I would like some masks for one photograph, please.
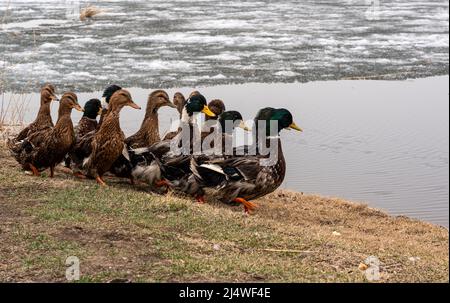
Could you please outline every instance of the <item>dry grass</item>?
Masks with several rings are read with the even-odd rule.
[[[104,12],[105,11],[101,9],[92,5],[88,5],[88,6],[80,10],[80,20],[83,21],[84,21],[93,17],[99,14]]]
[[[136,282],[172,281],[315,282],[363,282],[367,279],[359,268],[368,256],[376,256],[381,262],[381,282],[448,282],[448,229],[402,217],[393,217],[362,205],[341,200],[281,191],[255,202],[260,206],[254,215],[247,218],[239,207],[232,207],[215,202],[202,205],[172,195],[160,196],[148,192],[144,186],[131,187],[126,180],[110,179],[108,189],[99,188],[93,181],[79,181],[59,171],[53,181],[45,177],[37,178],[25,175],[4,150],[0,149],[0,234],[3,242],[0,248],[0,261],[0,281],[65,281],[65,258],[74,255],[81,259],[82,281],[109,281],[113,279],[126,279]]]
[[[25,114],[27,110],[29,105],[30,99],[26,94],[11,94],[8,98],[4,92],[3,94],[0,95],[0,130],[4,126],[19,127],[23,125],[25,118]]]

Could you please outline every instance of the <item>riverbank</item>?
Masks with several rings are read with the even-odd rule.
[[[215,202],[199,205],[191,200],[173,196],[159,196],[148,192],[144,186],[132,187],[126,181],[114,179],[108,180],[111,185],[108,189],[99,188],[94,182],[77,180],[59,170],[53,180],[45,176],[37,178],[24,174],[2,145],[0,149],[0,235],[2,243],[0,247],[0,281],[65,281],[65,259],[71,255],[80,258],[81,281],[105,282],[114,280],[138,282],[218,281],[297,282],[367,282],[363,264],[369,256],[375,256],[380,262],[380,282],[448,282],[449,265],[448,244],[448,229],[404,217],[394,217],[363,205],[341,200],[281,190],[256,202],[258,209],[252,216],[245,216],[240,208],[234,208]]]
[[[402,215],[449,227],[449,157],[449,128],[448,76],[400,81],[379,81],[367,80],[323,81],[287,84],[283,83],[264,84],[250,83],[243,85],[219,85],[208,87],[186,87],[166,89],[171,97],[177,90],[188,96],[194,89],[200,90],[208,100],[223,99],[228,110],[238,110],[244,118],[251,120],[259,109],[267,106],[288,109],[293,113],[295,122],[304,129],[303,133],[281,132],[284,153],[288,166],[286,178],[281,188],[312,194],[318,194],[362,202],[393,215]],[[23,101],[28,105],[23,122],[28,123],[34,120],[40,104],[38,93],[21,95],[7,93],[4,100]],[[135,134],[146,113],[131,109],[124,109],[121,115],[121,126],[126,135]],[[178,112],[172,108],[162,108],[159,112],[160,133],[164,134],[178,117]],[[139,88],[127,88],[137,103],[145,109],[148,95],[152,90]],[[76,92],[81,105],[91,98],[100,98],[103,92]],[[53,103],[52,108],[53,121],[57,120],[58,103]],[[75,111],[71,116],[75,124],[79,121],[81,114]],[[64,92],[57,87],[59,95]]]

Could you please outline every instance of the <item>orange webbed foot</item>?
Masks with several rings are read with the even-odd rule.
[[[206,203],[204,196],[196,196],[196,201],[201,204],[202,204]]]
[[[99,185],[106,187],[107,185],[99,175],[97,178],[96,176],[96,180]]]
[[[34,176],[39,177],[40,177],[40,173],[36,167],[34,165],[30,164],[30,167],[32,171]]]
[[[249,214],[257,208],[257,205],[242,198],[237,198],[232,201],[239,203],[240,203],[244,205],[244,209],[245,213]]]
[[[81,179],[87,179],[87,177],[83,174],[80,172],[74,172],[73,175],[78,178]]]
[[[157,181],[154,183],[156,187],[170,187],[170,185],[167,180],[160,180],[158,181]]]

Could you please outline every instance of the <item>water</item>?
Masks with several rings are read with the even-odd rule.
[[[220,98],[225,101],[228,110],[238,109],[246,119],[251,119],[260,108],[268,106],[288,108],[293,114],[297,124],[305,129],[304,133],[282,131],[283,147],[287,162],[287,176],[283,188],[358,201],[397,215],[406,215],[449,227],[449,127],[448,76],[406,81],[337,81],[285,84],[254,84],[218,86],[199,88],[208,99]],[[122,127],[128,136],[137,130],[145,112],[126,108],[121,115]],[[160,126],[162,135],[177,117],[175,109],[164,108],[160,114]],[[132,87],[131,92],[136,102],[144,106],[150,90]],[[36,93],[22,98],[30,101],[31,109],[26,116],[28,121],[36,115],[39,97]],[[93,97],[99,97],[101,92],[78,94],[81,104]],[[168,89],[171,95],[177,91],[188,94],[193,88]],[[80,113],[73,113],[74,121],[78,121]],[[54,104],[53,115],[57,112]]]
[[[107,83],[117,82],[127,86],[147,88],[156,87],[175,87],[257,82],[301,82],[359,77],[390,79],[400,79],[449,74],[448,0],[402,0],[380,1],[380,6],[370,7],[365,0],[349,0],[331,1],[327,0],[241,1],[159,1],[84,1],[62,0],[58,1],[0,0],[0,74],[4,90],[30,92],[44,82],[52,82],[62,90],[90,91],[103,89]],[[91,21],[84,23],[71,17],[76,3],[91,3],[108,10]]]

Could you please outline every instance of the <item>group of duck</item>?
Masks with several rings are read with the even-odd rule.
[[[41,98],[39,111],[35,121],[22,130],[16,137],[8,140],[8,147],[23,170],[28,171],[37,176],[46,169],[50,169],[50,178],[54,177],[56,165],[65,164],[65,170],[82,179],[94,179],[102,186],[106,186],[104,175],[110,175],[129,179],[133,186],[136,182],[148,184],[150,189],[160,193],[162,188],[194,197],[199,203],[204,203],[206,192],[210,192],[215,199],[234,205],[243,205],[246,212],[253,210],[257,205],[249,201],[271,193],[281,185],[285,177],[286,163],[283,155],[279,133],[284,129],[302,130],[295,124],[291,113],[287,109],[264,108],[257,113],[255,121],[263,120],[267,122],[266,138],[274,139],[270,121],[277,120],[278,158],[274,165],[262,165],[261,160],[268,156],[257,152],[253,155],[238,155],[234,153],[230,155],[182,154],[177,156],[171,152],[171,145],[181,130],[170,132],[161,138],[159,132],[158,109],[167,106],[178,110],[181,121],[186,123],[191,127],[196,121],[194,117],[204,114],[206,120],[213,119],[223,127],[228,120],[238,127],[248,130],[240,113],[236,111],[226,111],[224,101],[214,100],[208,103],[205,97],[199,91],[194,91],[187,99],[180,93],[176,93],[171,101],[169,95],[163,90],[156,90],[149,95],[144,119],[139,130],[127,139],[120,127],[120,111],[127,106],[136,109],[141,109],[133,100],[129,92],[117,85],[107,87],[101,99],[91,99],[85,103],[84,108],[80,106],[77,95],[72,92],[66,92],[58,99],[53,85],[47,84],[41,90]],[[58,120],[54,125],[51,115],[51,103],[59,100]],[[77,126],[72,125],[71,113],[73,109],[84,112]],[[232,133],[223,133],[222,136],[232,136]],[[199,137],[204,138],[204,133]]]

